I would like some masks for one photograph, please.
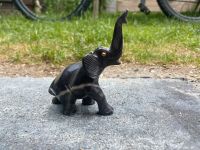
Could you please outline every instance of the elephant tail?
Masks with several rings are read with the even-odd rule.
[[[48,90],[48,91],[51,95],[56,96],[57,94],[56,90],[55,89],[54,81],[53,81]]]
[[[52,88],[49,88],[48,92],[52,95],[55,96],[56,96],[56,95],[53,90]]]

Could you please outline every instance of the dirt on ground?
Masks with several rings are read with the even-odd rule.
[[[174,65],[164,65],[160,66],[156,65],[141,65],[129,63],[130,64],[122,64],[118,66],[113,66],[107,67],[101,76],[101,77],[106,78],[139,78],[137,77],[144,78],[178,78],[178,79],[194,81],[200,82],[200,68],[195,66],[190,65],[186,66]],[[6,62],[1,62],[0,69],[0,76],[17,77],[21,76],[42,77],[54,77],[66,67],[62,66],[56,67],[52,65],[47,64],[39,65],[17,64],[10,63]]]

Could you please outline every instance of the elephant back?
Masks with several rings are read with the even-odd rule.
[[[72,87],[74,84],[78,75],[78,73],[82,66],[82,64],[83,63],[80,62],[70,65],[67,67],[54,79],[49,88],[49,93],[55,96],[57,95],[61,92],[67,89],[68,88]]]

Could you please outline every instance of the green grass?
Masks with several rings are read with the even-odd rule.
[[[115,20],[119,14],[112,15],[104,14],[97,20],[93,19],[90,14],[85,17],[68,22],[53,22],[31,21],[19,16],[0,16],[0,59],[15,63],[20,63],[37,64],[48,63],[56,65],[65,65],[80,60],[84,55],[93,50],[98,46],[102,45],[103,46],[109,47],[111,42]],[[163,14],[156,13],[146,16],[140,13],[134,14],[129,13],[128,24],[124,26],[124,53],[122,59],[125,62],[131,62],[143,64],[193,64],[198,66],[200,63],[200,24],[186,23],[168,19]]]

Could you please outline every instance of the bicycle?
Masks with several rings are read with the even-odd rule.
[[[50,20],[54,21],[59,20],[63,20],[70,19],[75,16],[81,16],[88,8],[91,3],[91,1],[89,0],[0,0],[0,10],[1,8],[1,7],[10,6],[7,8],[13,8],[13,4],[26,18],[33,20]]]
[[[92,0],[59,0],[59,2],[55,0],[13,0],[15,3],[17,7],[22,13],[24,15],[28,18],[34,20],[42,19],[53,20],[61,20],[70,19],[74,16],[81,16],[89,7],[92,2]],[[196,22],[200,22],[200,0],[157,0],[158,5],[166,16],[175,18],[180,20],[187,21]],[[146,0],[140,0],[139,6],[140,10],[146,14],[150,14],[150,11],[146,5]]]

